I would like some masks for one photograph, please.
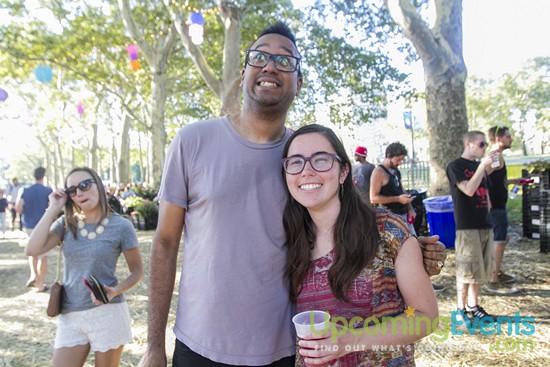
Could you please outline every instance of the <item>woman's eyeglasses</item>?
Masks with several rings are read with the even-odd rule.
[[[83,192],[88,191],[91,187],[92,184],[97,182],[93,179],[87,179],[82,181],[78,184],[76,186],[72,186],[65,189],[65,193],[70,196],[75,196],[78,188],[81,192]]]
[[[318,172],[326,172],[333,168],[334,160],[340,161],[340,158],[335,154],[324,152],[318,152],[309,157],[305,157],[301,155],[296,155],[286,158],[282,160],[283,167],[286,173],[293,175],[299,174],[304,170],[306,162],[310,162],[311,167]]]

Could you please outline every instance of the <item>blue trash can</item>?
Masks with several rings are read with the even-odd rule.
[[[444,196],[431,197],[423,200],[426,212],[430,235],[439,235],[441,242],[448,248],[455,248],[455,238],[456,234],[455,229],[455,222],[454,218],[452,197],[448,195]]]

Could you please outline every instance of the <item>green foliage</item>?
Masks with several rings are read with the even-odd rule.
[[[43,7],[50,10],[63,29],[57,33],[42,19],[31,19],[25,1],[1,1],[2,6],[9,9],[14,21],[0,28],[0,77],[9,78],[12,84],[28,84],[37,87],[26,97],[28,105],[35,109],[37,134],[43,136],[44,152],[51,152],[59,142],[66,166],[76,163],[84,163],[91,144],[90,126],[97,123],[101,130],[114,136],[118,133],[115,123],[125,111],[134,119],[133,131],[138,130],[145,136],[150,133],[151,103],[151,82],[153,72],[140,52],[141,70],[130,71],[125,46],[135,41],[128,37],[117,2],[104,0],[90,5],[79,0],[41,1]],[[381,46],[399,32],[381,1],[355,2],[351,7],[349,1],[317,1],[315,6],[296,10],[290,0],[267,2],[260,0],[233,1],[242,11],[240,56],[244,60],[244,52],[265,26],[280,20],[287,22],[296,33],[298,46],[303,58],[304,87],[294,105],[289,119],[298,124],[314,121],[316,106],[328,105],[333,122],[345,124],[366,123],[386,114],[385,107],[391,95],[397,95],[407,88],[406,77],[393,66],[390,58]],[[182,43],[179,39],[168,62],[165,130],[169,141],[178,129],[191,122],[217,115],[220,104],[217,96],[206,85]],[[218,1],[186,1],[187,9],[205,9],[205,41],[200,49],[213,72],[220,79],[223,72],[224,25],[217,11]],[[173,24],[164,2],[143,0],[131,1],[133,15],[139,25],[143,39],[153,46],[162,40]],[[54,81],[45,86],[37,82],[32,72],[41,63],[54,68]],[[334,14],[344,26],[344,35],[335,33],[323,25],[323,19]],[[84,102],[87,114],[80,118],[73,112],[77,94],[88,92]],[[109,147],[100,147],[103,168],[109,165]],[[75,136],[61,141],[56,137]],[[407,43],[401,48],[411,51]],[[79,135],[79,128],[88,133]],[[75,157],[73,162],[69,162],[69,157]],[[52,118],[48,112],[55,111]]]
[[[468,117],[471,130],[475,129],[483,131],[487,131],[490,127],[498,124],[509,127],[512,135],[515,139],[512,149],[520,147],[525,155],[530,151],[540,151],[546,154],[547,144],[550,139],[550,106],[548,102],[550,98],[550,57],[541,57],[531,60],[517,73],[504,75],[500,80],[486,80],[470,78],[468,82],[467,94]],[[540,148],[534,145],[538,140],[541,144]]]
[[[522,198],[519,194],[516,198],[508,200],[506,208],[508,212],[508,217],[510,222],[513,223],[521,223],[523,219],[522,215],[522,202],[523,202]]]
[[[137,185],[139,186],[133,188],[133,189],[137,196],[149,200],[153,200],[157,197],[158,193],[158,189],[147,187],[141,185]]]
[[[536,172],[545,172],[550,171],[550,160],[536,160],[538,161],[531,162],[527,164],[528,168],[531,173]]]
[[[158,207],[157,203],[154,202],[149,200],[143,200],[137,204],[135,208],[138,215],[146,220],[149,220],[158,218]]]
[[[122,205],[127,208],[135,208],[140,205],[143,201],[144,200],[142,197],[133,195],[120,200]]]

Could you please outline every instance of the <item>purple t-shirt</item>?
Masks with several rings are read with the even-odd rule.
[[[282,214],[286,201],[281,162],[283,148],[291,133],[288,129],[282,140],[267,144],[257,144],[242,138],[233,128],[228,118],[193,123],[180,130],[172,142],[167,155],[160,192],[160,198],[185,209],[184,250],[175,332],[178,339],[197,353],[217,362],[236,365],[264,365],[295,354],[295,338],[292,322],[293,306],[289,300],[288,287],[283,277],[286,260],[285,235],[282,222]]]

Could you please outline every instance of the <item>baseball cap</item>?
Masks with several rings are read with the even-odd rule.
[[[365,157],[366,157],[367,153],[367,148],[362,146],[358,146],[355,150],[355,154]]]

